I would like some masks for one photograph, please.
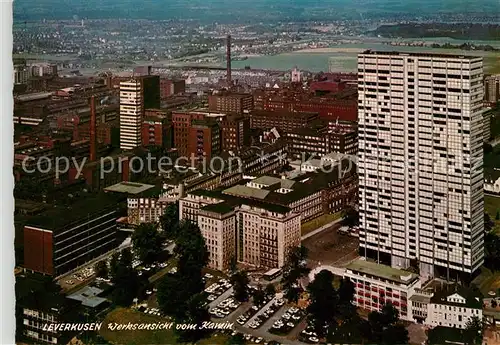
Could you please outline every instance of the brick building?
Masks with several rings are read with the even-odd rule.
[[[232,114],[222,118],[221,123],[222,147],[221,146],[222,151],[237,150],[244,146],[250,145],[250,119],[241,115]]]
[[[208,162],[213,157],[218,155],[221,151],[221,132],[220,127],[217,121],[213,119],[205,119],[201,120],[193,120],[193,121],[189,129],[187,151],[189,157],[195,156],[199,163],[205,156]]]
[[[186,88],[185,84],[185,80],[181,79],[169,79],[161,77],[160,80],[160,96],[162,100],[175,95],[185,93]]]
[[[60,276],[75,269],[104,254],[114,249],[118,246],[116,234],[116,220],[119,214],[118,210],[117,199],[100,195],[94,197],[90,197],[76,202],[70,206],[54,208],[41,215],[31,218],[24,227],[24,266],[27,270],[53,276]]]
[[[164,118],[152,116],[148,116],[144,118],[142,128],[142,146],[148,146],[153,145],[169,149],[172,147],[172,126],[170,122],[167,118]]]
[[[225,93],[210,95],[208,99],[209,103],[209,110],[211,111],[229,113],[235,113],[242,114],[251,110],[254,108],[253,101],[253,96],[250,94]]]
[[[250,113],[250,128],[269,129],[275,127],[284,131],[291,131],[298,128],[304,127],[318,118],[318,114],[310,112],[293,112],[281,110],[282,111],[269,111],[255,110]]]
[[[178,149],[179,157],[188,157],[188,149],[189,135],[192,121],[197,120],[203,120],[205,116],[204,113],[196,112],[182,112],[172,111],[172,123],[174,142],[174,147]]]

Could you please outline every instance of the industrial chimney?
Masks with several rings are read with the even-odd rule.
[[[96,160],[96,108],[95,97],[91,95],[90,106],[90,161],[92,162]]]
[[[227,62],[227,82],[228,86],[231,86],[232,82],[231,81],[231,37],[229,34],[227,37],[226,62]]]

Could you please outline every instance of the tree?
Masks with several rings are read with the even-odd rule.
[[[95,264],[94,270],[97,277],[103,278],[107,278],[109,273],[108,266],[106,262],[107,261],[101,260]]]
[[[184,276],[190,276],[199,277],[199,281],[202,282],[202,277],[201,270],[205,267],[208,262],[208,256],[209,256],[204,239],[198,226],[189,221],[185,221],[180,224],[178,233],[179,235],[176,240],[176,246],[174,252],[179,257],[179,265],[178,269]]]
[[[120,257],[120,253],[116,252],[111,256],[111,258],[109,268],[111,277],[112,277],[116,276],[119,264]]]
[[[242,333],[238,333],[233,336],[232,336],[226,341],[225,345],[243,345],[245,344],[245,340]]]
[[[302,246],[299,246],[292,249],[289,253],[283,269],[283,274],[281,282],[284,290],[286,299],[291,302],[297,302],[302,291],[299,282],[301,278],[309,274],[310,270],[307,266],[307,259],[308,251],[306,247]]]
[[[483,322],[479,317],[475,316],[474,316],[470,318],[466,324],[465,333],[465,335],[469,343],[476,345],[477,344],[482,344],[484,326]]]
[[[359,224],[359,213],[352,207],[347,207],[341,212],[342,220],[342,224],[345,226],[351,227],[356,226]]]
[[[163,249],[163,239],[155,224],[149,223],[143,223],[138,226],[135,230],[132,236],[132,242],[136,253],[139,259],[143,262],[147,264],[155,262],[158,258]]]
[[[484,215],[484,226],[485,232],[490,232],[494,226],[495,225],[488,213],[485,212]]]
[[[497,210],[495,218],[496,220],[500,220],[500,210]]]
[[[349,278],[343,278],[340,283],[339,288],[337,292],[339,297],[338,300],[338,313],[346,325],[349,326],[351,321],[355,320],[355,316],[357,315],[356,307],[352,303],[354,299],[355,291],[355,287]]]
[[[184,317],[176,319],[177,323],[184,323],[197,325],[196,329],[192,330],[176,330],[178,337],[178,343],[190,343],[195,344],[199,340],[203,338],[212,331],[201,328],[203,322],[210,321],[210,316],[207,309],[204,305],[206,298],[203,293],[199,293],[192,296],[187,300],[186,307],[186,311]]]
[[[253,297],[253,304],[257,306],[259,306],[263,305],[265,301],[266,295],[260,284],[257,288],[257,290],[255,290],[252,297]]]
[[[266,286],[265,291],[265,293],[267,297],[274,296],[276,294],[276,290],[275,286],[271,283],[270,283]]]
[[[125,306],[129,306],[137,295],[139,287],[139,279],[136,271],[132,267],[132,255],[129,249],[124,249],[121,253],[118,261],[114,261],[116,256],[112,256],[112,263],[111,280],[114,285],[114,289],[112,297],[114,303],[118,305]]]
[[[178,235],[179,225],[179,217],[178,202],[176,203],[169,204],[165,210],[164,214],[160,218],[160,222],[161,228],[166,238],[173,240],[175,240]]]
[[[248,289],[249,279],[246,271],[238,271],[232,275],[230,280],[233,285],[234,293],[234,297],[237,301],[242,302],[247,301],[248,299]]]
[[[235,255],[233,255],[230,260],[229,267],[230,272],[233,273],[237,271],[237,260]]]
[[[307,310],[310,315],[310,320],[316,332],[320,338],[326,336],[334,328],[336,328],[336,323],[338,299],[338,295],[333,286],[333,274],[327,270],[323,270],[316,275],[314,280],[307,287],[309,293],[310,303]]]
[[[390,303],[383,305],[381,312],[373,311],[368,316],[368,320],[370,328],[368,335],[371,343],[394,345],[407,344],[409,340],[408,332],[404,325],[399,323],[399,311]]]
[[[485,266],[492,270],[500,270],[500,237],[493,233],[491,231],[485,235],[484,241],[485,249]]]
[[[487,143],[483,143],[483,153],[485,154],[489,154],[489,153],[493,152],[493,146],[491,144]]]

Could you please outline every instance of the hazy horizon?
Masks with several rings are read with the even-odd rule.
[[[437,2],[430,0],[419,1],[415,0],[406,1],[386,0],[340,0],[336,1],[318,0],[313,3],[307,0],[215,0],[209,1],[193,0],[189,1],[181,0],[118,0],[101,1],[97,0],[65,0],[64,2],[52,0],[15,0],[13,6],[14,20],[18,21],[39,20],[43,19],[52,20],[71,19],[75,16],[88,19],[112,19],[116,18],[165,20],[172,19],[191,19],[205,21],[235,22],[240,21],[259,21],[287,19],[306,20],[353,19],[381,17],[393,15],[413,17],[441,14],[481,13],[490,16],[494,13],[500,13],[500,3],[496,0],[481,0],[473,2],[462,0],[450,0]]]

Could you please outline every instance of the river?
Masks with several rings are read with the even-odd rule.
[[[456,49],[439,49],[427,47],[395,46],[379,43],[359,43],[357,44],[340,44],[330,48],[314,50],[300,51],[284,54],[250,57],[246,60],[232,62],[233,68],[242,68],[246,66],[253,68],[257,68],[277,70],[287,70],[297,67],[300,69],[314,72],[327,71],[349,72],[357,70],[357,54],[369,49],[383,51],[416,52],[424,52],[450,54],[484,56],[485,71],[499,73],[500,65],[500,52],[471,51],[467,51]],[[453,44],[460,44],[465,41],[453,41]],[[477,42],[475,44],[485,44]]]

